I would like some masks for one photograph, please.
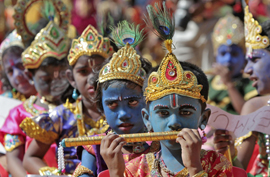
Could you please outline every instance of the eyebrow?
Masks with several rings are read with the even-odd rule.
[[[105,102],[118,101],[119,100],[118,97],[111,97],[113,98],[109,98],[105,99]]]
[[[128,97],[123,97],[123,100],[132,99],[140,99],[142,97],[140,96],[126,96]]]
[[[186,109],[192,109],[196,111],[198,110],[193,106],[189,104],[183,104],[182,106],[181,104],[179,110]]]
[[[159,105],[155,105],[153,109],[153,110],[162,109],[168,109],[170,108],[166,105],[157,104]]]

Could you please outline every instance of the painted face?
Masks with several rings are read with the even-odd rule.
[[[141,110],[145,107],[145,103],[143,97],[143,93],[141,87],[138,86],[129,88],[129,85],[122,83],[117,82],[110,85],[106,90],[102,88],[102,103],[105,115],[108,123],[113,130],[118,134],[141,133],[142,133],[144,129],[144,125],[141,114]]]
[[[254,49],[256,50],[248,51],[246,56],[247,64],[244,71],[248,74],[250,75],[250,80],[254,81],[253,82],[252,86],[256,88],[259,94],[263,95],[265,94],[269,94],[270,92],[270,74],[269,70],[270,66],[270,52],[264,49]]]
[[[66,90],[69,85],[68,81],[66,77],[65,72],[67,68],[67,65],[60,66],[56,66],[50,65],[45,67],[41,67],[38,69],[36,71],[33,78],[35,85],[36,89],[40,96],[44,96],[48,101],[52,102],[56,102],[60,100],[61,96]]]
[[[242,48],[234,44],[229,46],[225,45],[221,45],[218,49],[216,59],[217,63],[222,64],[220,65],[226,66],[232,71],[232,75],[233,77],[239,75],[241,70],[244,66],[245,62],[245,55],[243,52]]]
[[[24,73],[25,68],[24,67],[21,58],[16,56],[12,54],[7,54],[3,56],[3,64],[5,73],[9,81],[13,88],[14,88],[19,92],[25,95],[25,96],[29,96],[36,93],[35,86],[30,84],[28,79]]]
[[[94,76],[94,72],[96,72],[100,70],[105,59],[103,57],[96,55],[89,57],[91,56],[89,56],[84,55],[79,58],[74,66],[73,70],[73,74],[76,85],[76,87],[83,97],[90,100],[94,100],[95,95],[94,84],[93,82],[89,83],[89,79],[91,81]]]
[[[175,94],[171,94],[160,99],[153,101],[149,104],[149,111],[150,113],[149,120],[153,128],[154,132],[160,132],[176,130],[180,128],[186,128],[197,129],[199,125],[199,119],[201,115],[202,111],[201,105],[199,100],[188,97]],[[160,142],[170,149],[181,149],[180,145],[173,140],[165,140]]]

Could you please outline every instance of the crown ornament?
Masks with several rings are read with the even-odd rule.
[[[225,45],[229,46],[230,45],[235,44],[239,45],[245,52],[245,41],[244,30],[244,26],[240,19],[231,14],[229,14],[219,20],[215,25],[212,37],[214,52],[216,52],[220,45]]]
[[[146,102],[156,100],[173,93],[189,97],[202,100],[203,103],[207,100],[200,93],[203,87],[202,85],[199,85],[195,74],[190,71],[184,71],[180,63],[172,52],[172,39],[174,32],[174,20],[170,17],[169,12],[166,8],[165,2],[163,2],[163,11],[156,2],[155,7],[148,5],[147,7],[148,15],[150,16],[146,20],[148,26],[161,38],[165,40],[164,42],[165,46],[169,52],[163,59],[157,71],[151,73],[148,79],[148,85],[145,90],[144,94],[145,96]]]
[[[72,43],[68,58],[69,63],[71,66],[75,64],[79,57],[83,55],[99,55],[105,58],[105,59],[112,55],[113,51],[113,47],[110,45],[110,41],[109,38],[99,35],[97,31],[93,26],[89,25],[83,32],[81,36],[78,39],[74,39]]]
[[[99,74],[99,83],[102,83],[106,81],[117,79],[128,80],[133,82],[143,87],[143,83],[146,76],[146,71],[141,67],[140,55],[138,55],[134,47],[143,40],[142,34],[143,30],[139,31],[139,25],[135,26],[134,24],[130,24],[126,21],[123,21],[118,24],[118,28],[112,29],[112,35],[113,39],[117,46],[123,47],[114,53],[109,63],[104,66],[101,70]]]
[[[21,35],[23,43],[24,43],[30,40],[35,37],[36,34],[33,33],[28,25],[27,26],[26,15],[27,13],[33,4],[39,2],[48,2],[52,3],[56,13],[57,17],[59,17],[58,22],[59,20],[59,27],[65,30],[67,30],[69,25],[69,22],[70,14],[67,7],[66,6],[62,1],[63,0],[18,0],[14,8],[14,16],[13,14],[15,28],[16,28],[19,35]]]
[[[21,37],[17,32],[16,30],[13,30],[4,40],[1,44],[0,47],[0,63],[2,60],[2,55],[4,51],[8,48],[12,46],[18,46],[24,48],[24,46],[22,42]]]
[[[244,19],[245,25],[245,31],[246,49],[247,47],[250,52],[252,48],[253,49],[263,49],[268,47],[269,45],[269,40],[267,36],[261,36],[262,28],[259,24],[257,20],[254,19],[252,14],[249,12],[249,8],[248,4],[245,8],[245,15]]]
[[[50,21],[45,28],[44,28],[36,35],[35,39],[31,44],[22,54],[22,60],[25,67],[25,68],[30,69],[34,69],[38,68],[45,58],[49,57],[53,57],[59,60],[60,60],[67,56],[69,48],[69,42],[70,42],[66,35],[64,30],[60,28],[52,21]]]

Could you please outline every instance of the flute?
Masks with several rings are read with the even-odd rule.
[[[161,132],[145,133],[125,134],[119,135],[119,136],[124,138],[126,142],[135,142],[152,141],[171,140],[176,140],[178,132],[180,131],[170,131],[166,132]],[[101,140],[106,136],[104,135],[100,135],[102,136],[83,137],[73,138],[66,138],[61,141],[61,145],[64,147],[80,146],[87,145],[97,145],[101,144]]]

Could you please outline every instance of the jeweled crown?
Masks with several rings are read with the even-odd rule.
[[[29,69],[33,69],[38,68],[45,58],[49,57],[53,57],[59,60],[60,60],[67,56],[68,53],[70,40],[68,39],[64,30],[59,27],[52,21],[50,21],[45,28],[44,28],[36,35],[35,39],[32,43],[22,54],[22,60],[25,67]]]
[[[246,48],[255,49],[263,49],[268,47],[269,45],[269,40],[268,36],[261,36],[262,28],[259,24],[253,17],[253,16],[249,11],[249,6],[246,6],[245,9],[245,15],[244,19],[245,23],[245,32]]]
[[[143,87],[143,83],[146,76],[146,73],[141,64],[140,57],[134,48],[143,38],[141,34],[143,30],[139,31],[139,25],[135,27],[133,24],[130,24],[125,21],[119,23],[117,30],[116,28],[112,30],[113,35],[112,36],[116,45],[123,47],[114,53],[109,63],[104,66],[101,70],[99,74],[99,84],[109,80],[119,79],[128,80],[133,82]]]
[[[235,44],[239,45],[245,52],[245,45],[244,26],[242,21],[237,17],[231,14],[229,14],[219,20],[215,25],[212,37],[214,52],[216,52],[220,45],[230,45]]]
[[[0,47],[0,63],[2,60],[2,55],[4,51],[5,50],[10,47],[13,46],[18,46],[24,48],[24,46],[22,42],[21,37],[19,34],[18,35],[16,30],[13,30],[4,40],[1,44]]]
[[[71,48],[69,53],[68,58],[69,63],[71,66],[75,64],[79,57],[83,55],[99,55],[105,58],[105,59],[109,57],[113,52],[113,48],[110,44],[110,42],[109,38],[99,35],[97,31],[93,26],[89,25],[83,32],[81,36],[77,39],[74,39],[72,42]]]
[[[165,39],[164,43],[166,48],[169,52],[163,59],[157,71],[151,73],[148,79],[148,85],[146,88],[144,93],[146,101],[153,101],[174,93],[185,96],[193,98],[202,100],[202,103],[206,101],[204,97],[200,93],[203,87],[203,86],[198,84],[197,78],[195,74],[190,71],[184,71],[180,63],[172,52],[172,39],[174,31],[174,22],[167,11],[165,3],[163,3],[163,10],[156,4],[155,8],[149,4],[147,7],[149,18],[146,20],[155,33],[163,39]]]

